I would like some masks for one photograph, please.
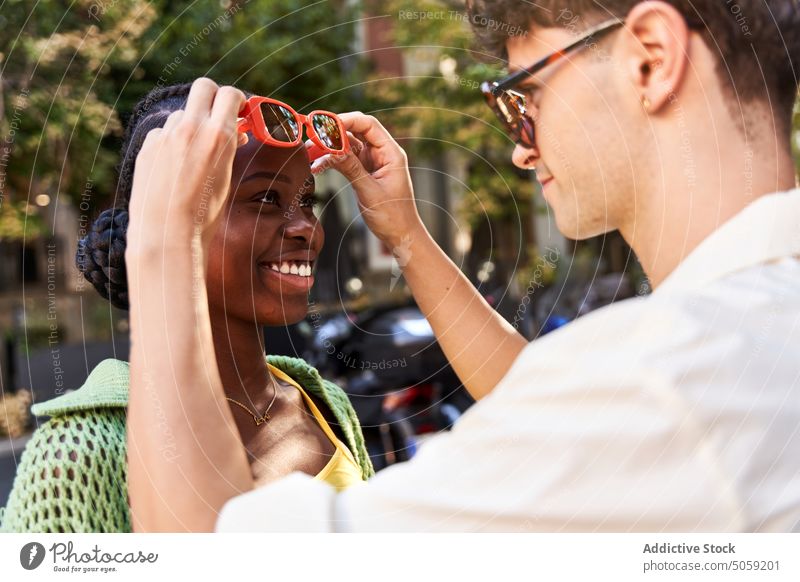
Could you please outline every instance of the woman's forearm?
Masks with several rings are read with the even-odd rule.
[[[432,238],[422,225],[415,232],[405,237],[394,247],[403,249],[399,260],[406,264],[403,268],[404,275],[417,303],[433,328],[440,346],[464,386],[476,400],[491,392],[506,373],[527,343],[526,339],[489,306],[477,290]]]
[[[131,375],[128,418],[128,485],[134,531],[213,531],[217,515],[227,500],[253,488],[253,480],[241,440],[226,400],[217,366],[211,332],[201,247],[187,241],[185,245],[140,250],[137,256],[127,256],[132,340],[130,361]]]

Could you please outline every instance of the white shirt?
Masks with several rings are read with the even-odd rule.
[[[412,461],[385,469],[369,481],[337,494],[325,484],[299,473],[228,501],[217,522],[217,531],[458,531],[633,532],[700,531],[705,532],[800,531],[800,260],[800,190],[761,197],[704,240],[650,296],[627,300],[596,311],[528,345],[493,392],[471,408],[450,431],[427,441]]]

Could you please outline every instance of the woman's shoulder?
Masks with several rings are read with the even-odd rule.
[[[360,423],[347,393],[335,383],[323,378],[315,368],[300,358],[269,355],[267,359],[268,363],[293,379],[312,395],[318,398],[332,414],[332,418],[326,418],[335,432],[339,431],[361,466],[364,480],[373,475],[374,471],[366,448]],[[323,407],[322,412],[326,414]]]
[[[301,386],[311,395],[323,401],[327,407],[333,411],[339,421],[350,415],[351,405],[349,398],[344,390],[335,383],[325,379],[321,376],[318,370],[301,358],[282,356],[269,355],[266,360],[270,366],[289,377]]]
[[[129,363],[124,361],[111,358],[102,361],[96,365],[82,386],[75,390],[69,391],[54,398],[43,402],[34,404],[31,408],[31,412],[37,416],[60,416],[79,411],[85,411],[100,408],[126,408],[128,403],[129,371]]]
[[[301,358],[277,355],[268,355],[266,358],[270,367],[284,374],[302,386],[306,390],[312,392],[319,397],[326,388],[323,379],[316,369]]]

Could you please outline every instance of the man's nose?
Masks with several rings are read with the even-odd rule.
[[[539,157],[539,153],[537,148],[526,147],[520,144],[517,144],[512,155],[512,161],[518,168],[527,170],[534,169],[535,164]]]

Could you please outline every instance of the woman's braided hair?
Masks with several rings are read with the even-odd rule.
[[[128,122],[121,151],[121,160],[118,170],[119,176],[116,191],[115,206],[100,213],[93,223],[87,235],[79,240],[76,261],[77,268],[99,293],[116,307],[125,310],[129,309],[125,255],[128,220],[128,208],[132,187],[136,159],[148,132],[155,128],[163,127],[170,113],[185,107],[191,83],[155,88],[137,104]]]

